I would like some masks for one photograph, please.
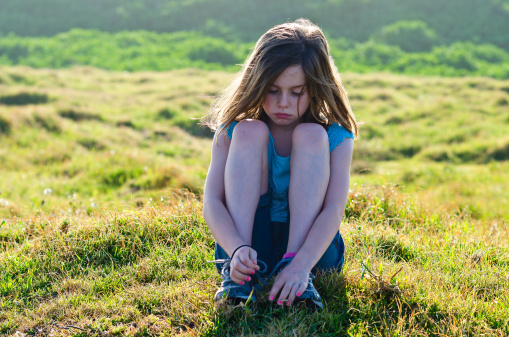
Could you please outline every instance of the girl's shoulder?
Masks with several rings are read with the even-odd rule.
[[[353,141],[355,138],[352,132],[350,132],[344,128],[344,127],[337,123],[334,123],[327,128],[327,132],[329,140],[329,146],[331,153],[334,149],[334,148],[343,142],[345,138],[351,138]]]
[[[227,135],[231,140],[232,138],[234,127],[240,122],[236,121],[233,121],[226,131],[227,133]],[[221,129],[223,126],[224,125],[221,125]]]

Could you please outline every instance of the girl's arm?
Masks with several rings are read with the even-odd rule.
[[[205,184],[203,202],[203,216],[214,238],[230,257],[236,248],[242,245],[249,244],[251,242],[244,242],[240,236],[225,205],[225,185],[224,180],[225,172],[225,168],[231,141],[229,137],[225,137],[217,131],[212,144],[212,156]],[[248,259],[246,264],[237,262],[232,264],[232,268],[239,270],[231,274],[232,279],[238,283],[246,278],[245,274],[251,274],[252,269],[257,270],[260,268],[248,258],[249,256],[256,255],[256,252],[248,247],[242,247],[235,255],[244,260]]]
[[[344,138],[346,139],[331,152],[330,161],[330,178],[322,209],[312,226],[303,245],[291,262],[279,275],[268,296],[274,298],[281,292],[278,301],[286,301],[292,303],[297,293],[302,294],[306,288],[307,284],[307,280],[312,269],[327,249],[337,232],[343,216],[349,192],[350,170],[353,148],[353,141],[349,138]]]

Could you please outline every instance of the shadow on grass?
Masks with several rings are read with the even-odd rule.
[[[233,306],[221,303],[217,308],[213,329],[209,335],[233,336],[240,335],[292,336],[311,335],[344,335],[382,331],[384,324],[400,321],[410,314],[412,306],[407,306],[410,310],[404,308],[398,296],[380,297],[378,293],[366,288],[363,294],[351,289],[359,286],[358,281],[353,281],[340,274],[319,274],[315,280],[316,287],[322,296],[324,304],[324,309],[320,311],[314,311],[302,306],[280,307],[263,297],[255,304]]]

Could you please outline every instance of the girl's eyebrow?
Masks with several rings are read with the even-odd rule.
[[[301,84],[303,85],[298,85],[290,87],[290,89],[301,88],[301,87],[305,87],[305,84]],[[271,86],[273,87],[280,88],[278,85],[272,84]]]

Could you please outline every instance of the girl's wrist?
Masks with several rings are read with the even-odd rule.
[[[234,256],[236,254],[238,250],[244,247],[246,247],[253,248],[250,245],[246,244],[241,244],[243,245],[239,245],[233,252],[230,257],[232,260]]]
[[[316,263],[316,262],[307,255],[303,253],[302,252],[302,251],[296,254],[291,263],[293,263],[297,265],[301,268],[306,270],[309,274]]]

